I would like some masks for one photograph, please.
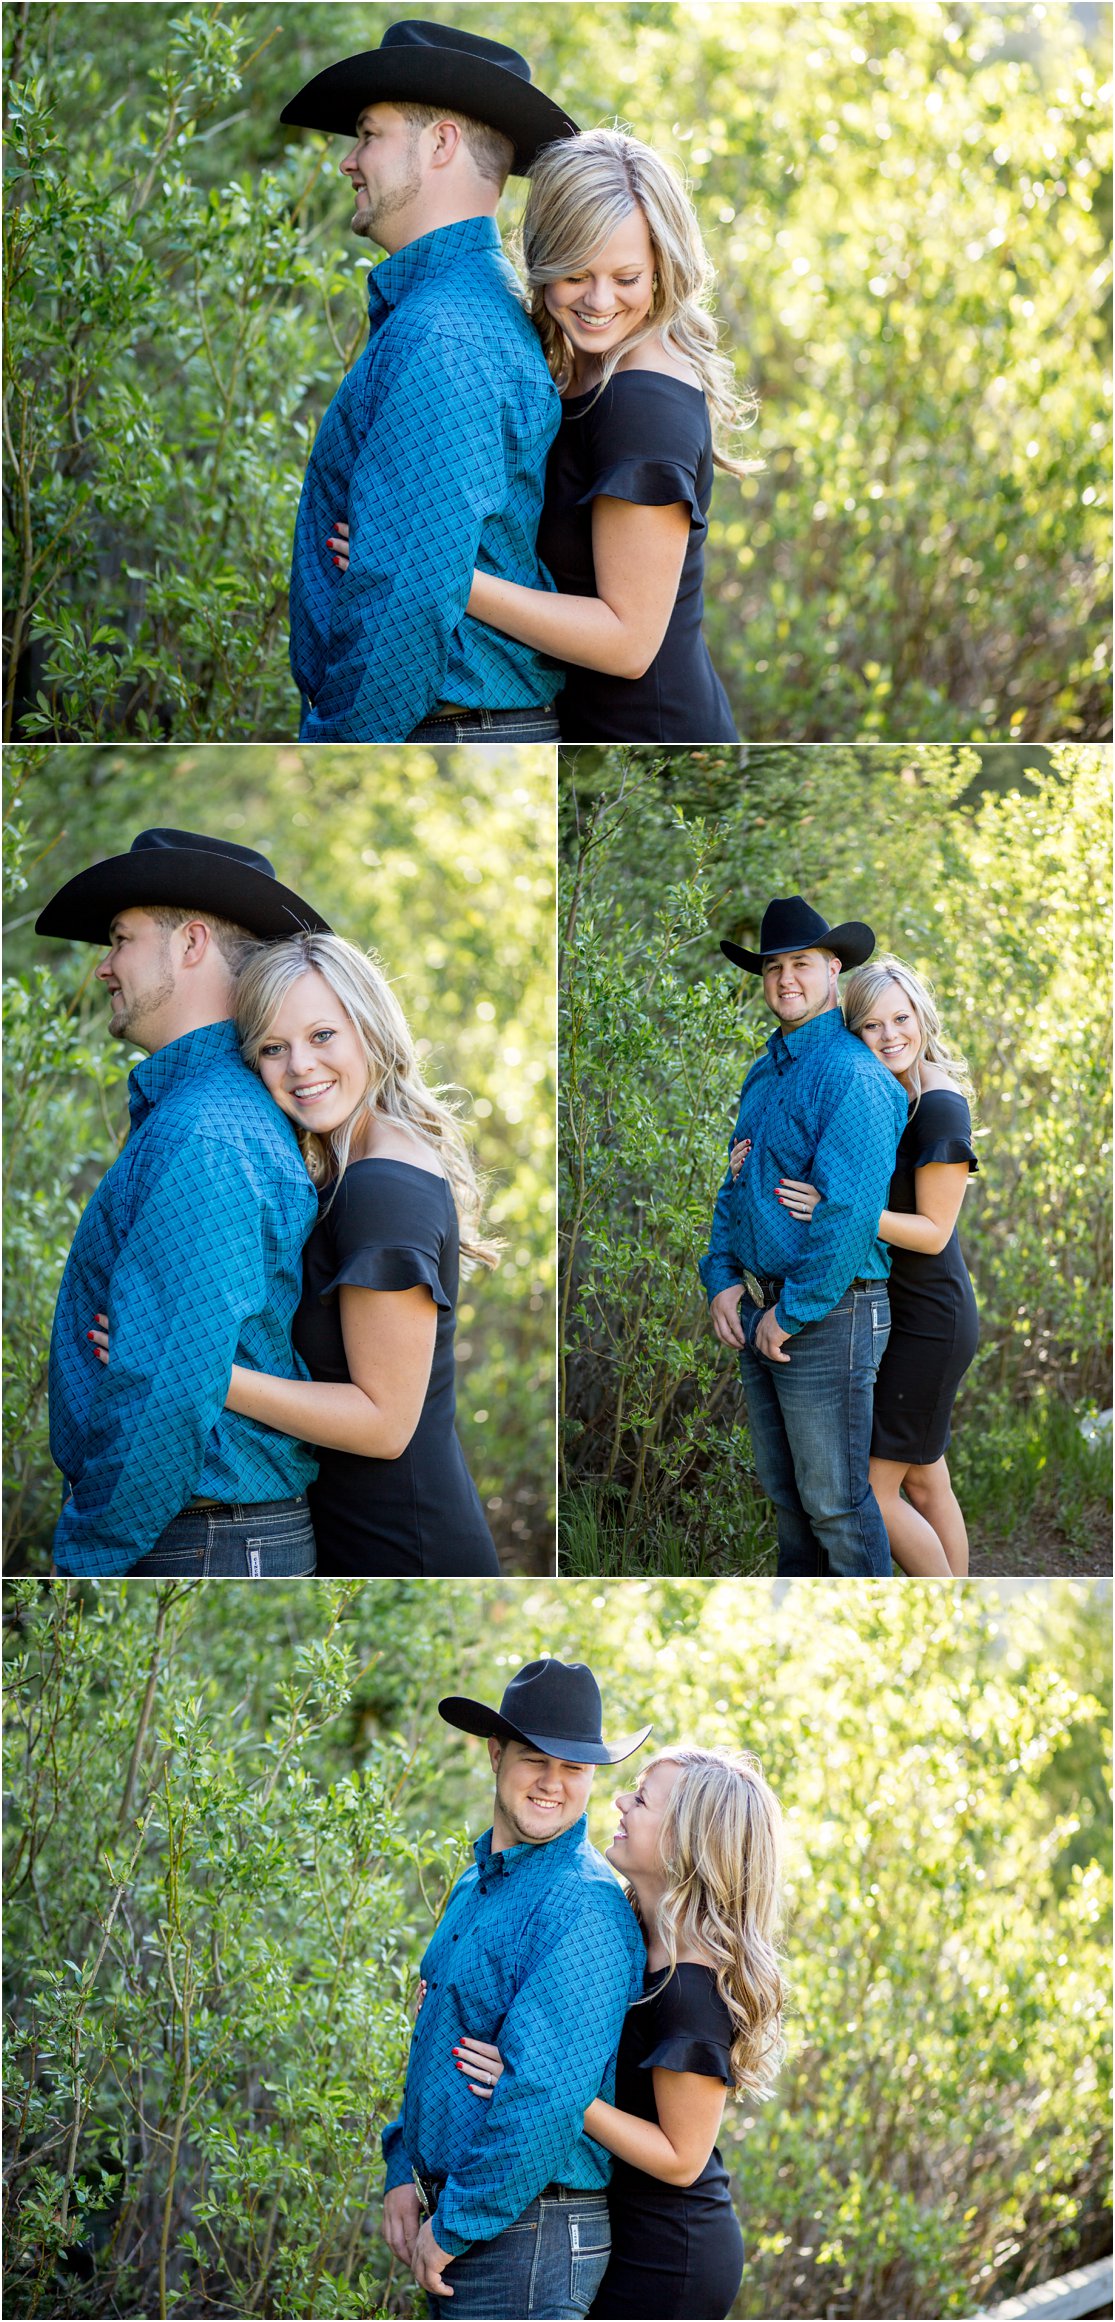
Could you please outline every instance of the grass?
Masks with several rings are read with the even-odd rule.
[[[1081,1413],[1049,1395],[1022,1406],[1005,1402],[960,1427],[948,1457],[954,1483],[967,1520],[977,1576],[983,1556],[993,1557],[997,1574],[1108,1570],[1112,1473],[1110,1434],[1090,1443],[1081,1430]],[[777,1554],[773,1511],[746,1465],[738,1464],[726,1492],[722,1474],[702,1492],[689,1489],[678,1503],[649,1507],[641,1524],[630,1521],[623,1486],[580,1483],[561,1497],[558,1532],[560,1570],[565,1576],[615,1578],[648,1573],[672,1577],[731,1575],[754,1577],[774,1574]]]

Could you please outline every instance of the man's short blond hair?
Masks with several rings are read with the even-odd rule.
[[[260,938],[241,926],[203,908],[191,909],[166,905],[146,905],[142,907],[157,925],[169,932],[193,921],[201,921],[210,931],[221,955],[233,975],[238,975],[260,942]]]
[[[413,128],[421,129],[447,119],[452,120],[461,128],[465,145],[479,174],[502,190],[513,167],[515,148],[510,139],[490,126],[454,109],[391,99],[392,106]]]

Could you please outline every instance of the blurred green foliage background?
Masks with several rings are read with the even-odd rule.
[[[771,1569],[773,1516],[755,1481],[737,1364],[713,1340],[698,1274],[745,1073],[773,1028],[758,983],[720,958],[720,937],[753,946],[767,900],[799,891],[834,924],[858,917],[934,985],[946,1037],[970,1060],[980,1173],[970,1184],[959,1226],[981,1313],[981,1348],[959,1394],[950,1466],[971,1533],[974,1572],[1110,1571],[1110,1428],[1093,1435],[1095,1413],[1111,1404],[1110,752],[1074,744],[1031,753],[926,744],[907,747],[767,747],[663,753],[597,749],[565,752],[559,792],[564,891],[561,957],[561,1526],[570,1571]]]
[[[563,0],[563,6],[422,3],[431,18],[467,21],[527,52],[536,78],[586,126],[618,116],[687,171],[718,277],[717,306],[740,378],[762,402],[747,448],[766,462],[761,475],[716,484],[708,561],[707,628],[742,733],[765,738],[1103,738],[1109,731],[1107,408],[1102,380],[1110,327],[1110,127],[1104,80],[1109,12],[1010,0],[990,8],[936,0],[843,0],[821,7],[720,0]],[[296,706],[285,663],[285,586],[297,493],[314,427],[365,337],[364,267],[337,176],[342,141],[279,129],[281,104],[326,61],[377,43],[398,7],[297,0],[232,9],[23,2],[6,10],[9,86],[7,258],[8,670],[5,736],[251,740],[291,735]],[[513,180],[501,214],[513,230],[524,192]]]
[[[314,901],[341,935],[376,951],[422,1044],[428,1078],[466,1090],[477,1165],[490,1181],[490,1219],[506,1244],[497,1271],[466,1276],[457,1318],[460,1435],[500,1550],[512,1570],[552,1570],[554,1441],[553,751],[542,750],[163,748],[82,747],[5,752],[9,800],[4,850],[9,914],[4,995],[8,1099],[5,1147],[5,1417],[8,1452],[7,1552],[22,1569],[45,1569],[59,1495],[47,1445],[46,1360],[56,1287],[82,1206],[117,1151],[127,1127],[125,1076],[136,1055],[108,1038],[94,950],[35,939],[32,923],[51,893],[86,863],[125,850],[143,826],[212,830],[268,853],[280,875]]]
[[[419,1958],[450,1882],[491,1815],[485,1748],[439,1723],[437,1697],[456,1691],[497,1702],[512,1671],[542,1651],[591,1660],[604,1689],[606,1731],[655,1722],[652,1747],[686,1738],[754,1748],[787,1813],[789,2056],[769,2105],[728,2104],[721,2141],[743,2223],[748,2262],[736,2314],[757,2317],[963,2317],[1109,2249],[1109,1589],[1069,1583],[943,1590],[660,1580],[612,1583],[275,1583],[264,1595],[202,1583],[11,1584],[5,1592],[7,2313],[39,2317],[415,2315],[423,2302],[379,2241],[379,2128],[397,2109]],[[590,1807],[590,1833],[606,1846],[615,1828],[606,1769]]]

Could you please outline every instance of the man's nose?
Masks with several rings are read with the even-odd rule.
[[[104,956],[95,968],[95,977],[103,980],[107,978],[111,971],[112,954],[110,953]]]

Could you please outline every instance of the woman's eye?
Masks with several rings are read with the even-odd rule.
[[[334,1031],[330,1028],[324,1028],[314,1033],[312,1036],[313,1041],[319,1043],[326,1041],[334,1037]]]

